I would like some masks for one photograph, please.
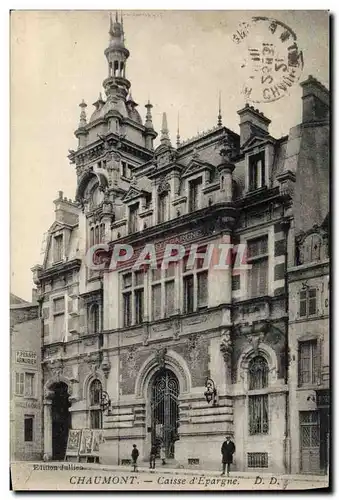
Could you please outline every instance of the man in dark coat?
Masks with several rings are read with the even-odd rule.
[[[136,445],[134,444],[133,443],[133,447],[131,455],[132,458],[133,472],[137,472],[137,461],[139,454],[139,452]]]
[[[222,445],[221,449],[222,459],[223,470],[222,475],[226,474],[225,473],[226,466],[227,464],[227,475],[229,475],[230,465],[233,461],[233,455],[235,451],[235,446],[233,442],[230,438],[231,437],[227,436],[226,439]]]

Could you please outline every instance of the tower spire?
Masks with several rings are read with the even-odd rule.
[[[81,128],[85,127],[87,123],[86,114],[85,108],[86,110],[87,105],[84,100],[83,98],[82,101],[79,105],[79,106],[81,109],[80,115],[79,128]]]
[[[219,101],[218,118],[217,124],[220,128],[222,126],[222,122],[221,107],[221,91],[219,91]]]
[[[166,146],[171,146],[171,144],[169,136],[169,132],[167,122],[167,116],[165,112],[164,111],[162,118],[161,138],[160,139],[161,144],[168,145]]]
[[[179,123],[179,113],[178,111],[177,122],[177,131],[176,142],[176,146],[179,147],[180,145],[180,140]]]

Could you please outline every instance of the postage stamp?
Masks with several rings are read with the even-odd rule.
[[[297,42],[297,36],[293,30],[283,22],[268,17],[256,16],[249,22],[242,22],[232,35],[232,39],[235,44],[246,48],[246,53],[241,67],[246,74],[245,82],[243,86],[242,93],[248,101],[259,103],[279,100],[289,93],[290,88],[298,82],[303,69],[303,53],[300,49]]]

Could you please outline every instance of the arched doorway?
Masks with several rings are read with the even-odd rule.
[[[174,458],[175,450],[175,443],[179,438],[178,434],[179,418],[178,396],[179,394],[179,383],[177,378],[173,372],[167,369],[156,372],[153,380],[151,398],[151,422],[152,444],[157,446],[159,455],[161,446],[165,448],[166,458]]]
[[[63,382],[55,383],[51,388],[54,393],[52,399],[52,460],[64,460],[66,451],[69,427],[71,427],[71,415],[69,411],[70,404],[69,399],[68,386]]]

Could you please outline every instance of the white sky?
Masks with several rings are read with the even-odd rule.
[[[40,251],[43,235],[55,219],[53,202],[59,189],[69,198],[74,198],[76,183],[75,168],[67,162],[68,148],[75,149],[77,142],[73,134],[78,125],[80,110],[78,105],[83,97],[88,105],[87,111],[90,115],[104,79],[107,75],[107,63],[103,52],[108,43],[108,11],[17,11],[12,14],[11,29],[12,57],[11,80],[11,292],[30,300],[32,284],[30,267],[41,261]],[[144,105],[149,98],[153,105],[153,120],[155,128],[159,132],[162,112],[167,111],[171,138],[174,145],[179,110],[181,139],[186,139],[217,124],[218,92],[222,91],[222,112],[224,125],[238,132],[238,110],[245,104],[241,91],[244,76],[240,67],[244,57],[243,49],[232,42],[231,37],[239,22],[248,19],[254,13],[241,11],[124,11],[126,45],[131,54],[127,64],[127,76],[131,82],[133,97],[139,104],[139,112],[144,120],[145,110]],[[266,15],[282,21],[294,30],[304,54],[303,80],[311,73],[328,87],[328,14],[323,11],[261,11],[261,15]],[[286,97],[274,103],[255,105],[272,120],[270,131],[275,137],[287,134],[290,128],[301,120],[301,88],[297,84]]]

